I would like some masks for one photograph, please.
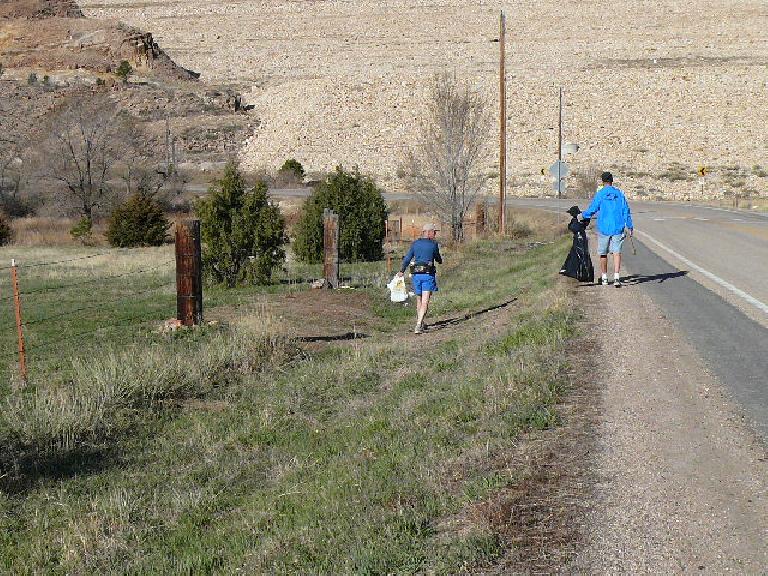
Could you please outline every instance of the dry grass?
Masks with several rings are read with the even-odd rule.
[[[81,241],[73,239],[69,232],[76,223],[76,219],[49,217],[27,217],[13,220],[12,227],[14,234],[13,245],[27,247],[52,246],[83,246]],[[104,234],[107,224],[96,222],[94,226],[93,238],[89,245],[98,246],[103,246],[107,244]]]

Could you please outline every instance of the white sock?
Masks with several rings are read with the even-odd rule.
[[[614,274],[614,280],[618,280],[620,278],[620,274],[617,272],[615,273]]]
[[[607,280],[607,274],[605,273],[602,274],[602,279],[605,280]]]

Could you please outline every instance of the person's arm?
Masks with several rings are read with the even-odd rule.
[[[602,196],[602,189],[596,193],[591,202],[589,206],[586,210],[582,212],[582,218],[587,220],[591,219],[594,214],[599,211],[600,203]]]
[[[626,214],[625,223],[626,227],[629,231],[630,236],[634,235],[633,234],[633,222],[631,214],[631,211],[628,203],[626,203]]]
[[[403,275],[410,262],[414,255],[414,244],[412,243],[410,248],[408,252],[402,261],[401,270],[399,271],[399,275]]]
[[[434,257],[434,261],[440,264],[442,264],[443,263],[441,255],[439,250],[439,246],[436,241],[435,246]]]

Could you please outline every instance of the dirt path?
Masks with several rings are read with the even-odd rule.
[[[739,414],[684,337],[643,292],[636,288],[593,287],[584,289],[585,303],[600,350],[596,377],[602,381],[602,408],[593,470],[597,481],[585,528],[586,548],[568,572],[582,574],[649,574],[700,573],[768,574],[768,467],[765,448],[743,423]]]

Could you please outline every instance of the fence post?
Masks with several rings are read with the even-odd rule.
[[[392,268],[392,259],[391,257],[393,249],[392,245],[393,239],[393,235],[390,229],[390,222],[387,218],[385,221],[385,242],[386,258],[386,262],[387,278],[391,274]]]
[[[324,275],[326,287],[333,288],[338,288],[339,284],[339,216],[330,209],[324,209]]]
[[[14,299],[15,314],[18,337],[19,368],[22,381],[26,386],[27,380],[27,374],[26,357],[25,342],[23,332],[23,328],[21,304],[17,268],[14,258],[11,263],[11,270]]]
[[[475,224],[475,231],[476,237],[480,238],[484,235],[485,229],[485,207],[483,203],[478,202],[476,205]]]
[[[203,314],[200,220],[188,220],[177,223],[175,239],[177,302],[177,318],[185,327],[202,324]]]

